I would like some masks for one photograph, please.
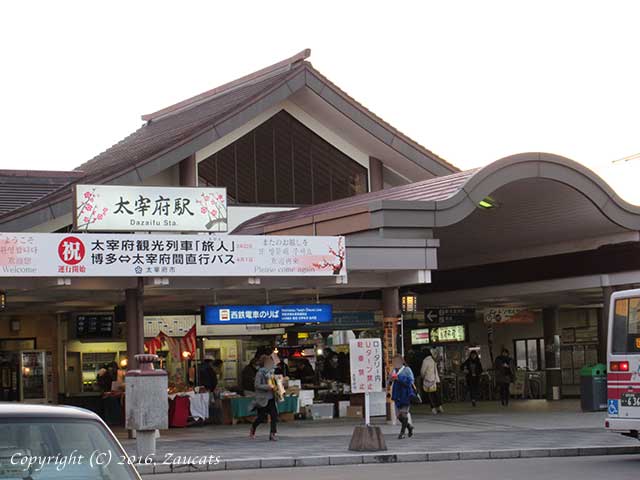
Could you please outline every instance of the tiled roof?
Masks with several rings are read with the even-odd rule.
[[[210,99],[197,105],[148,122],[133,133],[121,141],[77,168],[88,174],[96,174],[119,164],[123,167],[133,165],[169,148],[216,124],[217,121],[243,104],[248,103],[256,97],[280,83],[303,67],[299,65],[296,69],[289,70],[261,81],[215,95]]]
[[[71,183],[104,183],[137,169],[175,150],[208,131],[214,130],[226,120],[241,112],[249,111],[272,92],[285,85],[291,79],[306,71],[317,78],[329,89],[333,91],[343,104],[351,106],[360,118],[365,118],[378,125],[393,138],[397,138],[408,145],[408,149],[422,158],[426,157],[443,167],[445,171],[457,171],[455,167],[407,137],[376,116],[328,80],[304,60],[311,53],[306,50],[292,57],[249,75],[151,114],[142,116],[147,122],[136,131],[76,169],[79,174],[71,179]],[[21,208],[8,215],[0,210],[0,216],[4,222],[20,217],[23,213],[67,200],[71,194],[71,189],[46,192],[31,202],[21,203]]]
[[[391,200],[436,202],[445,200],[456,194],[464,185],[479,169],[472,169],[466,171],[382,190],[358,195],[339,200],[281,212],[266,213],[251,219],[241,224],[234,230],[233,234],[249,234],[262,233],[265,227],[312,217],[317,215],[364,207],[376,201]]]
[[[47,195],[70,183],[72,179],[80,175],[80,172],[29,171],[13,170],[0,170],[0,215],[4,214],[26,205]]]

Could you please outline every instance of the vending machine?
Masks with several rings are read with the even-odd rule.
[[[51,403],[54,401],[53,394],[53,365],[51,352],[40,350],[22,350],[20,354],[20,401],[27,403]]]
[[[9,401],[18,401],[20,393],[19,390],[19,356],[20,358],[19,352],[4,351],[0,351],[0,401],[6,402]]]

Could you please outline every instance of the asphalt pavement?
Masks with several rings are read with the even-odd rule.
[[[423,479],[472,480],[604,480],[638,480],[640,470],[640,455],[552,458],[503,460],[499,461],[481,460],[438,462],[315,467],[263,469],[258,472],[232,471],[174,474],[167,474],[157,478],[164,480],[244,480],[254,475],[261,480],[323,480],[374,480],[378,479],[409,480]]]
[[[605,414],[601,412],[583,413],[575,401],[554,402],[534,401],[521,401],[507,409],[497,408],[493,402],[481,404],[477,409],[466,405],[448,405],[446,414],[433,416],[417,408],[414,417],[416,432],[412,439],[397,440],[398,427],[377,420],[386,439],[387,451],[374,453],[348,451],[350,437],[357,419],[336,419],[329,421],[300,421],[285,423],[280,426],[280,442],[267,441],[268,429],[264,426],[254,441],[248,439],[248,425],[224,426],[209,426],[171,430],[163,433],[158,442],[155,464],[141,465],[139,469],[142,474],[198,471],[239,470],[357,464],[451,461],[464,460],[574,456],[624,455],[640,453],[640,442],[608,432],[603,427]],[[135,440],[124,439],[123,444],[131,454],[135,454]],[[167,465],[166,460],[175,461],[174,465]]]

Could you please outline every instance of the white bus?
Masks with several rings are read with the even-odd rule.
[[[628,436],[639,439],[640,423],[640,289],[616,292],[612,295],[609,315],[607,360],[608,416],[605,422],[605,427],[610,430]]]

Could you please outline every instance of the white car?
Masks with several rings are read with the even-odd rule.
[[[35,405],[12,403],[0,403],[0,479],[8,479],[37,480],[41,479],[88,480],[141,480],[121,445],[107,426],[96,414],[80,408],[60,406]]]

